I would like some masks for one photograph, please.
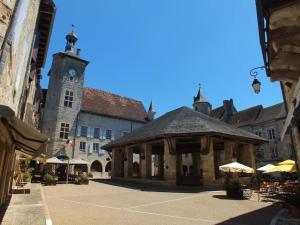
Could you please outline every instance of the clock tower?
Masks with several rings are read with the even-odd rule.
[[[77,116],[80,111],[82,95],[84,83],[84,75],[86,67],[89,62],[80,58],[80,49],[76,49],[75,45],[78,39],[73,31],[66,35],[66,43],[65,52],[61,52],[54,54],[51,68],[49,72],[49,81],[46,100],[43,115],[42,132],[46,134],[50,138],[47,150],[47,154],[55,156],[60,155],[65,155],[72,156],[72,152],[69,147],[68,142],[73,140],[76,134],[76,126]]]

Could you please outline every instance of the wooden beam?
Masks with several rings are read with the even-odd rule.
[[[272,81],[279,81],[277,80],[288,82],[294,82],[298,80],[300,76],[300,72],[298,72],[287,70],[272,70],[271,69],[270,74]]]

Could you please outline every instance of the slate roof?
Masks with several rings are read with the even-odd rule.
[[[216,108],[212,110],[210,116],[211,116],[216,119],[221,119],[224,113],[224,111],[225,111],[223,106]]]
[[[198,135],[205,134],[219,135],[223,136],[239,138],[245,140],[250,140],[257,143],[261,143],[266,141],[266,140],[254,134],[248,132],[244,130],[237,128],[206,115],[202,113],[198,112],[186,107],[182,107],[167,113],[153,121],[148,123],[142,127],[135,130],[131,133],[112,142],[102,147],[103,148],[109,150],[112,148],[140,142],[153,140],[159,138],[170,136]]]
[[[255,121],[255,123],[260,123],[268,121],[273,120],[281,119],[286,117],[286,111],[284,105],[284,103],[280,103],[275,105],[262,109],[259,115]]]
[[[81,111],[96,114],[112,117],[141,122],[146,122],[147,113],[146,112],[142,102],[132,99],[107,92],[91,88],[84,88],[83,93],[81,107]]]
[[[244,126],[251,124],[253,124],[257,118],[258,118],[259,114],[263,108],[262,105],[259,105],[252,107],[238,112],[233,114],[232,118],[230,123],[234,125],[239,127]]]

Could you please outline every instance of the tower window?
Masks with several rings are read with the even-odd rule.
[[[70,129],[69,124],[65,123],[61,123],[60,134],[60,138],[63,139],[68,139],[69,131],[70,133],[69,127]]]
[[[73,93],[72,91],[68,91],[68,89],[65,93],[64,105],[65,107],[69,107],[72,108],[73,98]]]

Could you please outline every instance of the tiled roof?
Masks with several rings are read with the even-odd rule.
[[[232,118],[230,123],[234,125],[239,127],[244,126],[251,124],[253,124],[257,118],[258,118],[259,114],[263,108],[261,105],[257,105],[257,106],[252,107],[238,112],[233,114]]]
[[[116,147],[123,146],[129,144],[134,144],[140,142],[152,140],[168,136],[191,135],[195,135],[212,134],[230,137],[243,139],[248,141],[249,140],[258,143],[262,143],[266,140],[254,134],[244,130],[225,123],[199,112],[198,112],[186,107],[182,107],[167,113],[151,122],[135,130],[131,133],[114,141],[102,147],[105,149],[110,149]]]
[[[275,105],[262,109],[258,117],[255,121],[255,123],[259,123],[264,122],[271,120],[274,120],[284,118],[286,117],[286,113],[285,108],[283,103],[280,103]]]
[[[81,111],[102,115],[106,116],[119,118],[129,120],[142,122],[146,122],[145,118],[147,117],[145,109],[141,101],[139,101],[125,97],[103,91],[90,88],[83,88],[83,94],[81,106]]]

